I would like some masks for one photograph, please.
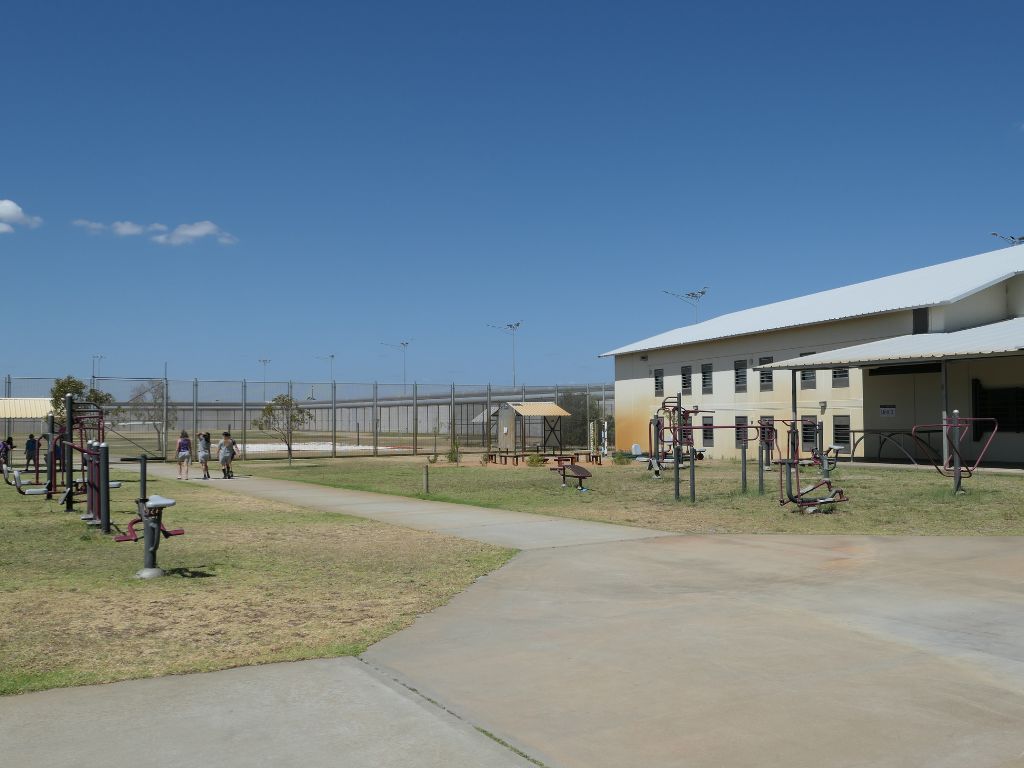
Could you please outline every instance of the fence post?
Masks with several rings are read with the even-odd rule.
[[[337,458],[337,390],[336,381],[332,380],[331,385],[331,422],[332,442],[331,457]]]
[[[192,448],[193,458],[195,458],[197,447],[198,417],[198,396],[199,388],[198,379],[194,377],[193,384],[193,402],[192,425]]]
[[[489,455],[492,451],[491,430],[492,396],[492,391],[491,384],[488,382],[486,393],[486,408],[484,421],[485,429],[485,434],[486,450]]]
[[[953,489],[954,495],[962,492],[962,469],[960,449],[961,441],[961,437],[959,413],[959,409],[954,409],[952,419],[952,440],[953,462]],[[947,432],[951,427],[946,427]]]
[[[423,485],[423,491],[424,495],[429,495],[429,464],[424,464]]]
[[[5,397],[10,398],[12,395],[12,379],[9,373],[5,378]],[[6,418],[6,428],[4,437],[11,435],[12,431],[12,418]]]
[[[449,442],[450,448],[453,448],[457,440],[456,431],[455,402],[455,385],[453,381],[451,385],[450,395],[449,416]]]
[[[378,385],[376,381],[373,384],[373,401],[371,417],[372,419],[372,455],[377,457],[378,453],[379,424],[378,397]]]
[[[166,373],[166,365],[165,367],[165,375],[163,381],[163,428],[162,432],[163,438],[162,452],[163,458],[166,461],[168,457],[169,427],[168,419],[169,415],[169,382]]]
[[[418,454],[418,432],[419,416],[418,393],[418,384],[414,381],[413,388],[413,426],[412,449],[413,455]]]
[[[247,457],[247,382],[244,378],[241,383],[241,414],[242,458],[244,461]]]

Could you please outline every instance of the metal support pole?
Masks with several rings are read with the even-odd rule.
[[[378,384],[374,381],[373,388],[373,403],[371,416],[372,418],[372,456],[378,456],[379,434],[378,390]]]
[[[822,463],[821,470],[823,480],[829,480],[829,474],[828,458],[824,447],[824,424],[820,421],[816,421],[816,439],[817,449]]]
[[[960,427],[959,410],[954,408],[951,427],[947,427],[947,429],[952,429],[953,473],[953,490],[954,494],[963,493],[962,484],[962,471],[960,447]]]
[[[331,457],[337,458],[337,382],[332,380],[331,385],[331,422],[332,442]]]
[[[681,470],[682,450],[678,440],[674,444],[673,450],[674,460],[674,497],[676,501],[681,501]]]
[[[9,374],[5,376],[5,397],[10,398],[12,395],[12,379]],[[5,437],[11,435],[12,431],[12,419],[7,417],[6,424]]]
[[[690,502],[694,504],[696,500],[695,483],[695,466],[697,458],[695,446],[691,445],[689,449],[689,482]]]
[[[412,396],[413,422],[412,429],[412,450],[414,456],[418,453],[419,414],[418,391],[418,385],[415,381],[413,385]]]
[[[65,502],[65,510],[71,512],[74,508],[74,466],[72,444],[74,440],[73,432],[74,422],[74,400],[72,394],[66,394],[65,399],[65,415],[66,421],[64,451],[65,486],[67,490]]]
[[[429,487],[429,464],[424,464],[423,483],[423,491],[424,495],[429,495],[430,492]]]
[[[745,434],[741,442],[741,492],[745,494],[747,491],[747,439]]]
[[[101,531],[106,534],[111,533],[110,506],[109,465],[109,447],[107,443],[100,443],[99,448],[98,463],[99,507]]]
[[[764,475],[766,459],[765,461],[766,448],[763,440],[760,439],[761,434],[759,434],[758,453],[758,491],[759,495],[764,495],[765,491]]]
[[[946,424],[948,417],[949,410],[948,395],[948,377],[946,360],[942,360],[940,364],[941,368],[942,409],[942,423]],[[949,467],[949,445],[947,439],[942,439],[942,459],[944,468]]]
[[[242,439],[241,454],[242,461],[246,459],[247,449],[247,424],[248,420],[247,413],[247,382],[244,378],[241,383],[241,435]]]

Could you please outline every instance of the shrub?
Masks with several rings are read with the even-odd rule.
[[[538,454],[530,454],[526,459],[526,464],[531,467],[543,466],[546,462],[545,458]]]
[[[461,456],[457,439],[453,435],[451,443],[451,446],[446,456],[448,462],[456,464],[460,463]]]

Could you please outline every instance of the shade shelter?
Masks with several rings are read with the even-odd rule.
[[[526,452],[530,435],[539,436],[538,447],[548,450],[562,451],[561,418],[571,414],[554,402],[505,402],[500,405],[497,412],[497,422],[498,450],[505,452]]]

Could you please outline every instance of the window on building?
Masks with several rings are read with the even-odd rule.
[[[692,394],[692,366],[687,365],[681,367],[681,394],[688,395]]]
[[[759,372],[760,390],[761,392],[772,391],[773,387],[773,370],[762,370]],[[773,356],[767,356],[758,358],[758,366],[763,366],[773,362]]]
[[[736,393],[745,393],[747,390],[747,364],[746,360],[736,360],[734,363],[734,380]]]
[[[736,440],[736,448],[740,448],[745,444],[747,444],[749,434],[747,429],[748,421],[748,416],[738,416],[735,418],[736,428],[735,436]]]
[[[708,363],[701,366],[701,374],[702,394],[713,394],[713,364]]]
[[[760,440],[765,441],[774,442],[774,437],[772,433],[774,429],[774,416],[764,415],[759,418],[759,422],[763,425],[760,431]]]
[[[816,388],[816,370],[800,370],[800,389],[812,389]],[[815,354],[814,352],[805,352],[800,353],[800,357],[803,357]]]
[[[832,371],[832,388],[844,388],[849,386],[849,367],[833,368]]]
[[[841,447],[842,450],[849,452],[851,444],[851,435],[850,416],[835,415],[833,418],[833,431],[832,444]]]
[[[800,432],[801,430],[801,450],[808,453],[817,447],[816,440],[816,433],[817,417],[814,415],[805,415],[801,417]]]
[[[929,329],[929,312],[928,308],[919,308],[913,310],[912,331],[913,334],[921,334],[928,333]]]
[[[655,396],[664,396],[664,370],[659,368],[660,369],[654,369],[654,392]]]
[[[713,417],[709,416],[705,416],[701,418],[703,427],[702,432],[702,441],[704,447],[712,447],[714,444],[714,428],[709,428],[713,423]]]

